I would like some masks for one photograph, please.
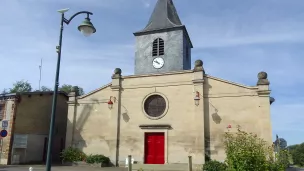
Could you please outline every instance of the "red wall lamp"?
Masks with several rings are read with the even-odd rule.
[[[196,94],[194,98],[195,104],[197,107],[199,104],[200,98],[200,94],[197,90],[195,93]]]
[[[108,108],[111,109],[113,108],[113,105],[116,101],[116,97],[110,96],[108,103]]]

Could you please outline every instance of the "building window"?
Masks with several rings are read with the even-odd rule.
[[[151,117],[159,117],[164,114],[164,113],[166,109],[166,102],[164,98],[162,96],[158,95],[150,95],[152,96],[148,97],[144,103],[144,109],[147,115]]]
[[[154,40],[153,43],[152,56],[159,56],[164,55],[164,40],[160,38],[158,38]]]
[[[5,104],[1,104],[0,102],[0,120],[3,120],[5,107]]]

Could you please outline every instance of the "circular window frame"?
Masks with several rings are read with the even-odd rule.
[[[153,120],[157,120],[162,118],[167,114],[169,107],[169,102],[167,98],[164,94],[160,93],[151,93],[147,95],[146,95],[143,100],[142,103],[142,110],[145,116],[150,119]],[[164,111],[161,115],[157,117],[153,117],[147,114],[145,110],[145,103],[148,98],[154,95],[158,95],[162,97],[163,98],[164,98],[166,105],[166,107]]]

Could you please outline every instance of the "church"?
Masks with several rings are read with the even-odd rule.
[[[269,83],[266,72],[257,72],[256,85],[252,86],[244,85],[209,75],[204,69],[203,60],[191,61],[191,51],[193,46],[185,25],[182,24],[172,0],[158,0],[148,23],[144,29],[134,33],[136,41],[134,75],[124,76],[123,71],[119,68],[114,69],[114,73],[109,74],[112,78],[112,82],[82,96],[78,96],[76,89],[69,94],[66,142],[66,147],[73,146],[78,148],[87,154],[102,154],[109,157],[113,164],[120,165],[124,163],[127,156],[131,155],[138,164],[186,164],[191,155],[193,164],[204,164],[206,156],[222,162],[225,158],[225,150],[223,146],[223,136],[226,131],[237,131],[237,125],[241,126],[242,130],[255,133],[268,142],[272,144],[272,132],[270,110],[270,106],[274,99],[270,97]]]

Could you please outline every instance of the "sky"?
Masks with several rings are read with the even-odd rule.
[[[207,74],[227,80],[251,86],[256,86],[258,72],[263,71],[267,72],[271,90],[271,94],[276,100],[271,106],[273,137],[277,134],[287,140],[289,145],[304,142],[304,93],[303,89],[304,85],[304,59],[304,21],[304,0],[256,0],[252,1],[236,0],[174,0],[181,21],[186,26],[193,44],[192,57],[193,61],[200,59],[204,61],[204,67]],[[0,54],[0,64],[2,68],[2,78],[0,84],[0,90],[12,87],[13,83],[19,80],[25,80],[31,83],[34,89],[39,89],[39,70],[40,60],[43,59],[41,85],[53,88],[57,56],[56,52],[59,36],[60,15],[57,10],[65,8],[71,8],[66,14],[67,19],[78,11],[86,10],[95,13],[90,19],[98,31],[90,37],[85,37],[77,30],[77,26],[83,21],[85,15],[78,15],[70,24],[65,26],[64,31],[60,77],[60,85],[65,84],[77,85],[84,88],[86,93],[109,83],[114,69],[118,67],[122,69],[123,75],[132,75],[134,70],[135,38],[133,33],[145,27],[153,10],[156,0],[37,0],[0,0],[0,16],[1,22],[0,33],[1,37]]]

